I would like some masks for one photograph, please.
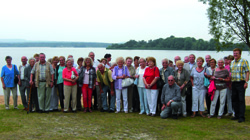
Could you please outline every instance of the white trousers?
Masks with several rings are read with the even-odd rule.
[[[158,97],[158,90],[156,89],[146,89],[147,96],[149,108],[150,113],[155,114],[156,114],[157,101]]]
[[[121,93],[123,98],[124,111],[128,111],[128,107],[127,92],[127,88],[125,88],[123,89],[119,90],[121,89],[115,89],[116,93],[116,110],[119,111],[120,111],[120,106],[121,102],[120,104],[121,97]]]
[[[192,111],[195,112],[199,110],[199,111],[203,111],[205,110],[204,103],[204,97],[207,91],[203,89],[198,89],[194,87],[193,86],[192,95]]]
[[[220,97],[220,105],[219,109],[218,116],[222,116],[224,112],[225,100],[226,102],[227,89],[223,89],[219,90],[216,90],[214,96],[214,97],[211,103],[210,111],[210,115],[213,116],[215,111],[216,106],[219,95]]]

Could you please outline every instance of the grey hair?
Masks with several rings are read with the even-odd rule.
[[[172,75],[171,75],[169,76],[168,75],[168,79],[170,77],[173,77],[174,80],[176,78]]]
[[[161,62],[166,61],[169,63],[169,59],[165,58],[161,60],[163,61]]]
[[[36,59],[34,57],[30,57],[32,58],[29,58],[28,62],[30,63],[31,60],[34,60],[36,63]]]
[[[91,66],[93,66],[93,60],[89,57],[85,57],[83,62],[83,66],[86,66],[86,63],[87,59],[90,59],[91,63]]]
[[[74,61],[74,59],[73,58],[69,58],[66,60],[66,64],[68,61],[71,61],[72,65]]]
[[[222,61],[223,61],[224,64],[224,60],[225,59],[221,58],[217,60],[217,62]]]
[[[102,63],[99,63],[98,66],[101,65],[105,67],[106,66]]]
[[[141,61],[139,60],[144,60],[145,63],[146,61],[146,59],[142,57],[138,60]]]

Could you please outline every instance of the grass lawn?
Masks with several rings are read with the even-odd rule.
[[[173,120],[172,118],[162,119],[158,116],[154,117],[150,117],[145,115],[140,115],[137,113],[127,113],[129,114],[121,113],[117,114],[113,113],[104,113],[97,111],[90,113],[76,112],[78,113],[69,113],[53,112],[48,114],[32,113],[28,114],[22,110],[22,106],[20,105],[18,110],[14,110],[12,105],[10,110],[5,110],[4,105],[0,105],[0,139],[250,139],[250,106],[247,106],[246,113],[246,122],[240,123],[230,120],[230,117],[223,117],[220,121],[216,117],[209,119],[198,116],[194,118],[188,117],[187,118],[179,117],[178,120]]]

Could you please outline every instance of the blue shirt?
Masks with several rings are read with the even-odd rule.
[[[14,82],[14,74],[17,75],[19,75],[19,70],[18,72],[17,66],[13,65],[12,66],[11,71],[6,65],[2,67],[1,76],[4,80],[4,83],[6,87],[15,87],[16,85]],[[14,69],[15,67],[15,71],[14,73]]]

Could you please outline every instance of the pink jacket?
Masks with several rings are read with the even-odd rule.
[[[215,80],[210,80],[210,84],[208,89],[208,93],[211,97],[211,102],[213,100],[215,91],[216,91],[216,87],[214,81]]]

